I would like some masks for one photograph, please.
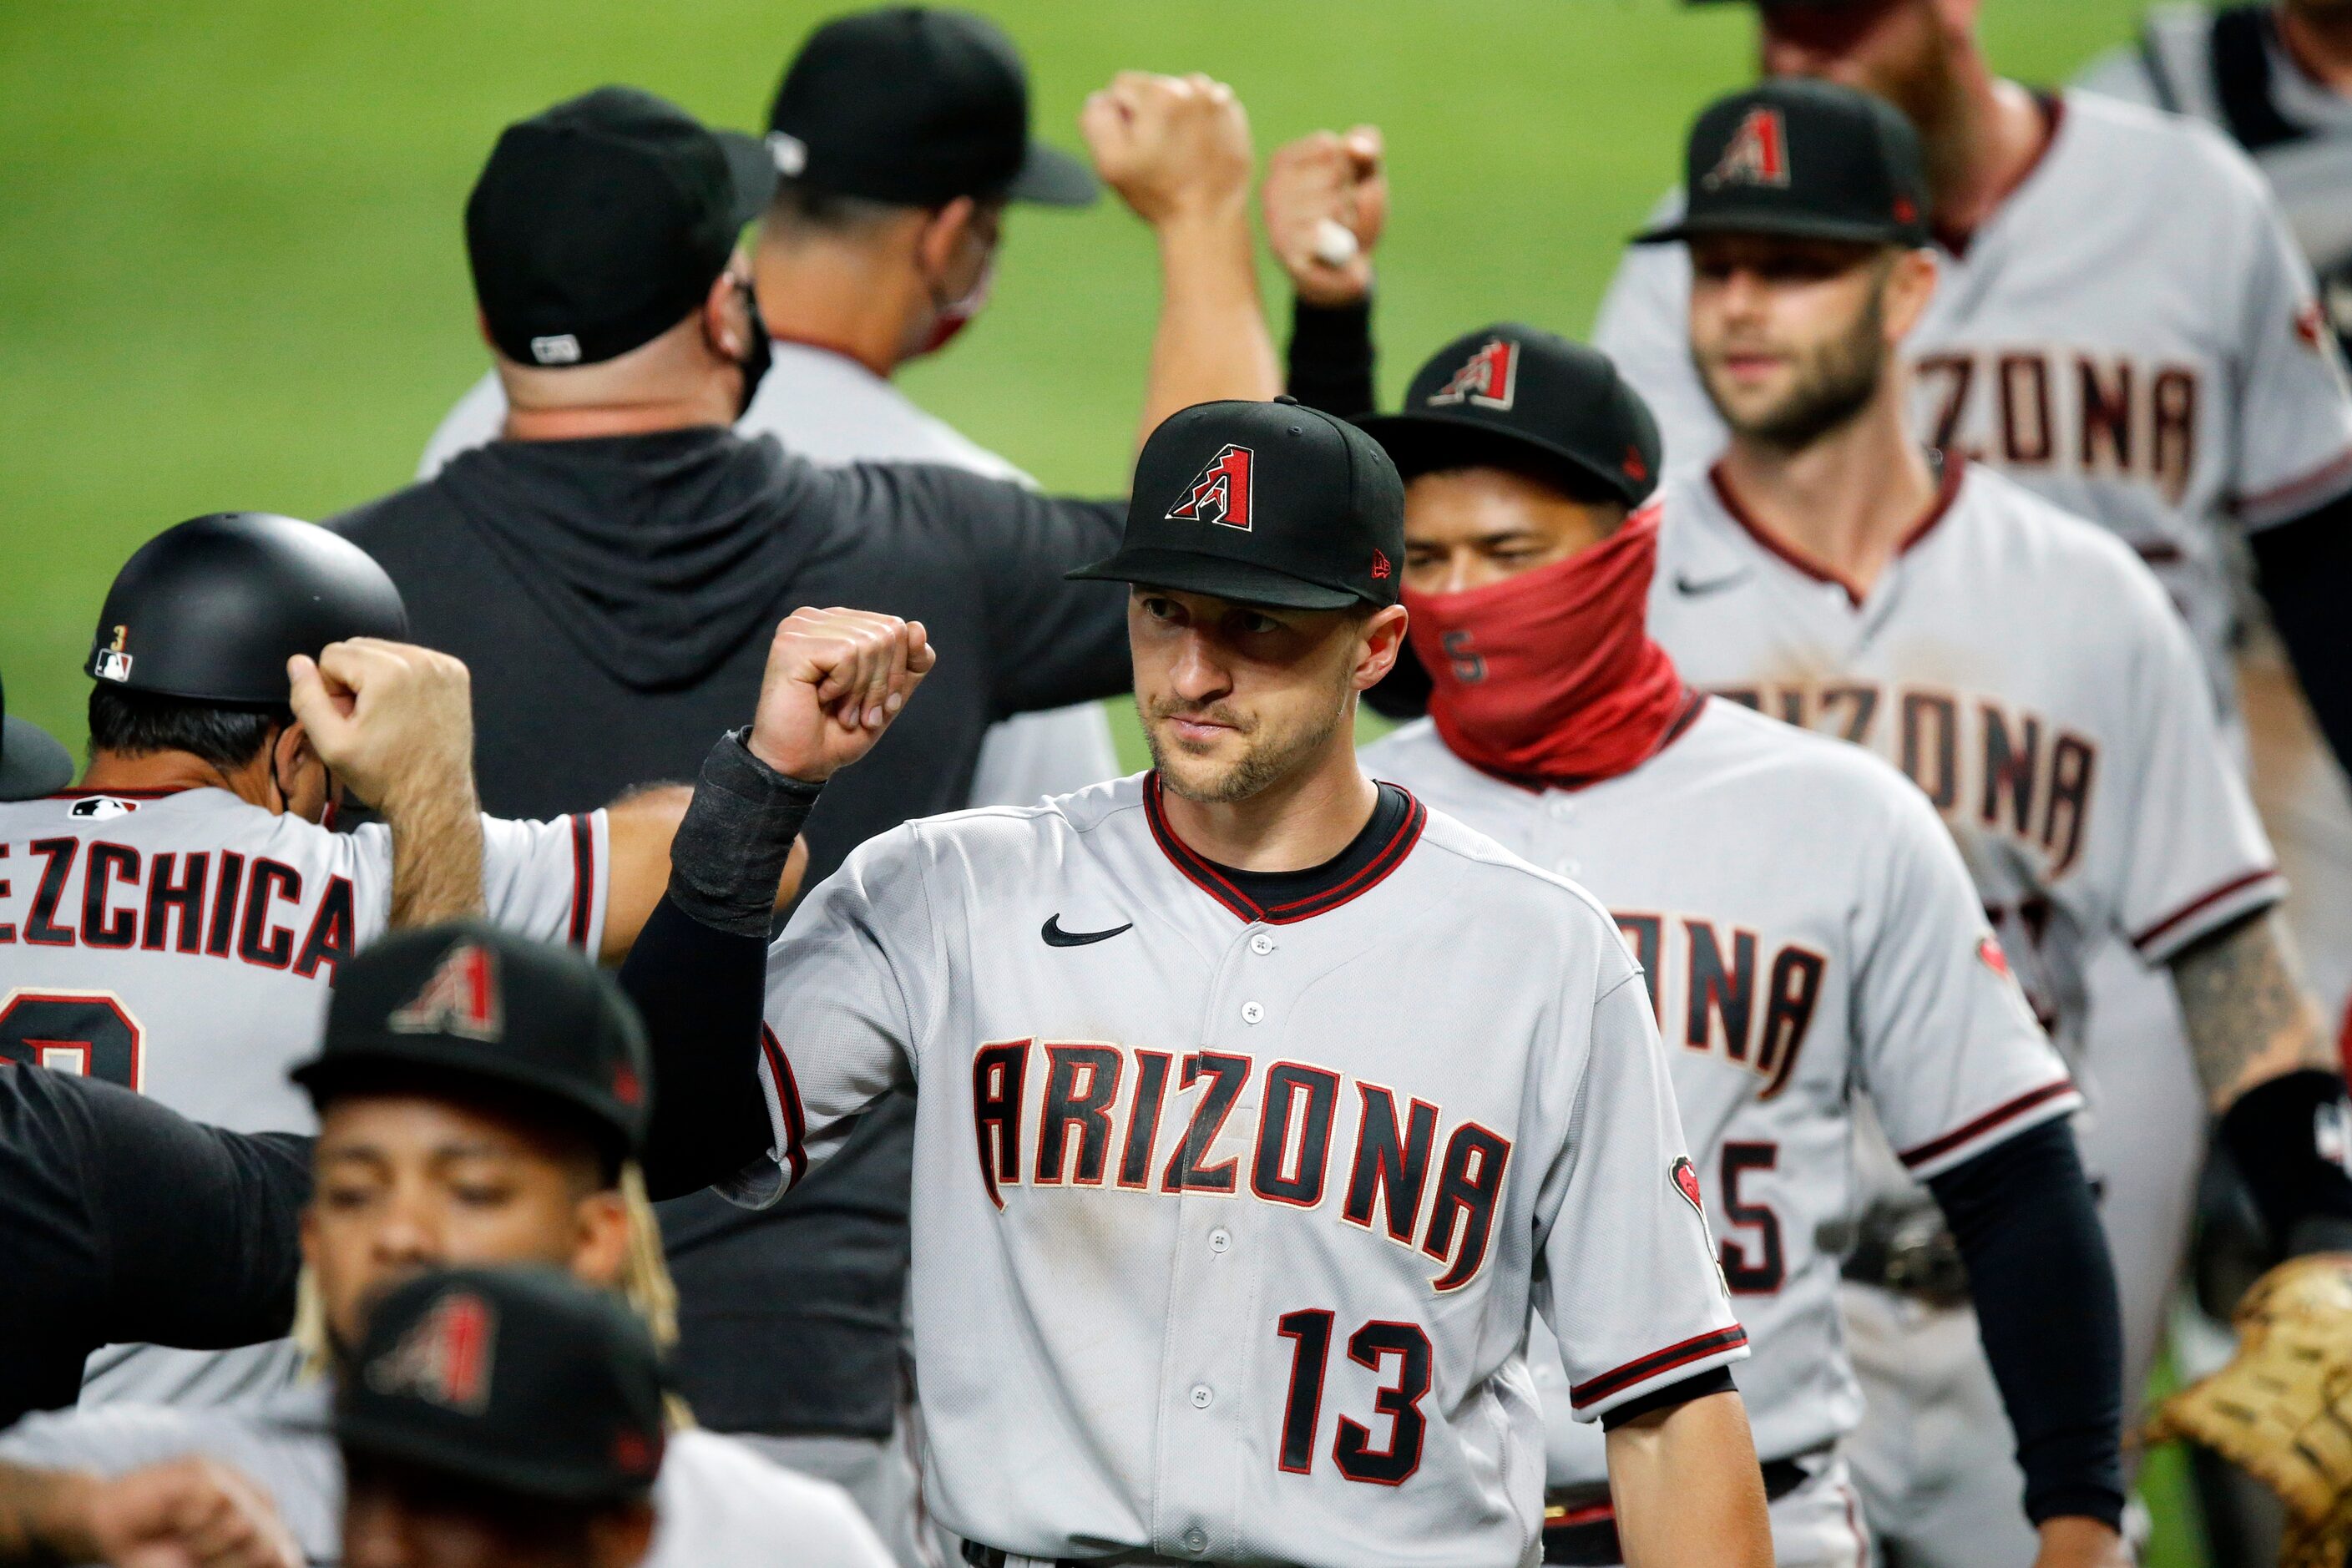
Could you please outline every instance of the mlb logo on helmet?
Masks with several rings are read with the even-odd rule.
[[[118,682],[126,682],[130,678],[134,658],[124,650],[127,638],[127,626],[116,625],[110,646],[99,653],[92,673],[99,679]]]
[[[1518,345],[1500,337],[1488,340],[1426,401],[1429,405],[1458,405],[1465,402],[1499,410],[1509,410],[1514,405],[1519,353]]]
[[[1703,184],[1711,191],[1732,184],[1786,187],[1790,183],[1785,125],[1780,109],[1759,105],[1750,110],[1738,126],[1712,171],[1703,178]]]
[[[1251,448],[1229,442],[1202,468],[1191,483],[1184,497],[1165,514],[1169,520],[1198,521],[1249,531],[1253,525],[1252,470],[1255,458]]]
[[[368,1385],[383,1395],[404,1394],[466,1414],[478,1414],[488,1405],[496,1336],[496,1317],[488,1302],[470,1290],[456,1290],[444,1297],[390,1350],[367,1366]]]
[[[494,955],[487,949],[470,941],[453,945],[413,1000],[389,1014],[387,1026],[401,1033],[444,1034],[495,1044],[502,1036],[502,1015]]]

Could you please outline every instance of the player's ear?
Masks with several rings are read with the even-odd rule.
[[[699,313],[704,340],[713,355],[731,364],[741,363],[750,348],[747,336],[750,327],[747,311],[742,305],[742,289],[733,273],[723,270],[707,291]]]
[[[977,202],[971,196],[959,196],[929,216],[919,235],[917,253],[919,266],[926,279],[945,279],[954,268],[977,211]]]
[[[630,1221],[626,1204],[618,1190],[603,1188],[581,1196],[574,1207],[575,1234],[571,1266],[572,1274],[584,1283],[605,1289],[617,1288],[622,1281],[630,1245]]]
[[[1402,605],[1381,607],[1366,616],[1360,630],[1360,649],[1352,677],[1353,689],[1360,692],[1381,682],[1394,666],[1402,647],[1410,615]]]
[[[1934,250],[1922,247],[1896,251],[1885,285],[1884,318],[1890,346],[1900,344],[1918,324],[1934,295],[1940,273]]]

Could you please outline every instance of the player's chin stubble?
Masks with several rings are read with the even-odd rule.
[[[1244,728],[1231,711],[1213,706],[1206,710],[1181,704],[1154,703],[1145,715],[1144,736],[1163,787],[1191,804],[1221,806],[1247,800],[1287,776],[1330,742],[1346,711],[1344,682],[1339,699],[1295,730],[1268,731],[1263,719]],[[1242,754],[1223,764],[1162,741],[1162,726],[1171,717],[1197,715],[1235,724]]]
[[[1742,437],[1791,452],[1802,450],[1853,420],[1875,399],[1886,372],[1883,299],[1874,292],[1851,331],[1823,344],[1798,363],[1792,385],[1778,401],[1761,407],[1743,408],[1731,402],[1718,386],[1714,364],[1702,363],[1701,371],[1711,398],[1728,427]]]

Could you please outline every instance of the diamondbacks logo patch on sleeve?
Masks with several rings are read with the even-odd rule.
[[[1784,123],[1780,110],[1761,105],[1751,110],[1737,129],[1713,169],[1704,178],[1702,184],[1711,191],[1736,184],[1785,187],[1790,183]]]
[[[1691,1161],[1686,1157],[1677,1157],[1670,1167],[1670,1178],[1675,1187],[1705,1222],[1705,1215],[1702,1192],[1699,1180]]]
[[[1431,405],[1458,405],[1465,402],[1506,411],[1514,405],[1518,353],[1517,344],[1497,337],[1482,345],[1426,402]]]
[[[1253,528],[1252,480],[1254,455],[1249,447],[1228,443],[1207,463],[1192,482],[1185,495],[1165,514],[1168,519],[1203,521],[1247,531]]]

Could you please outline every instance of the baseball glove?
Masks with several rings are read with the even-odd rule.
[[[2285,1503],[2289,1521],[2282,1552],[2282,1568],[2344,1568],[2352,1544],[2352,1254],[2330,1253],[2294,1258],[2267,1272],[2248,1292],[2232,1315],[2240,1343],[2229,1365],[2174,1395],[2162,1405],[2147,1431],[2150,1442],[2182,1436],[2203,1444],[2272,1488]]]

